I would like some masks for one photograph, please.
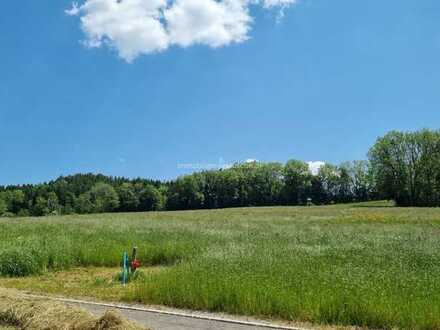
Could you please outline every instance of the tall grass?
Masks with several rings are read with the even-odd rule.
[[[373,207],[329,206],[306,208],[265,208],[135,214],[119,214],[7,220],[0,222],[0,274],[17,276],[33,273],[35,264],[38,272],[67,268],[74,266],[118,266],[123,251],[138,245],[140,258],[144,265],[167,265],[163,271],[149,273],[138,283],[135,291],[127,295],[127,300],[189,308],[307,321],[328,324],[354,325],[377,328],[440,329],[440,209],[408,209]],[[24,253],[29,258],[36,257],[32,266],[15,273],[4,266],[14,253]]]

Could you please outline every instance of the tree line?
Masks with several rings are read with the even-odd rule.
[[[100,174],[80,174],[62,177],[50,182],[36,185],[0,186],[0,216],[38,216],[64,214],[80,214],[110,212],[133,212],[167,210],[205,209],[235,207],[289,205],[305,205],[311,202],[318,205],[367,201],[381,199],[393,199],[400,206],[440,206],[440,131],[424,130],[416,132],[401,132],[393,131],[378,139],[368,154],[368,160],[347,162],[337,165],[325,164],[315,173],[311,173],[308,164],[299,160],[291,160],[284,164],[254,162],[236,164],[228,169],[204,171],[180,177],[170,182],[152,180],[105,176]]]
[[[323,204],[370,200],[374,195],[369,179],[367,163],[362,161],[342,164],[338,166],[327,164],[321,167],[317,175],[311,174],[307,163],[292,159],[284,165],[279,163],[261,163],[257,162],[237,164],[228,169],[205,171],[184,176],[170,182],[166,182],[138,179],[117,178],[92,174],[80,174],[59,178],[54,181],[42,184],[32,185],[0,187],[0,213],[4,216],[37,216],[63,214],[80,214],[110,212],[133,212],[163,210],[207,209],[216,208],[281,205],[305,205],[310,198],[315,204]]]

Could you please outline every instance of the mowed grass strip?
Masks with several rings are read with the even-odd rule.
[[[0,330],[2,326],[6,329],[39,329],[62,330],[72,329],[79,330],[140,330],[144,329],[125,319],[117,311],[107,311],[102,317],[97,318],[85,310],[75,306],[71,306],[58,302],[41,299],[27,297],[16,292],[0,289]]]
[[[298,207],[250,208],[223,210],[75,216],[0,220],[0,272],[4,276],[24,276],[75,267],[118,267],[123,251],[137,245],[143,266],[163,266],[159,272],[149,272],[120,298],[125,300],[187,308],[243,314],[325,324],[351,325],[378,328],[440,329],[440,209],[393,208],[386,204],[369,204],[302,208]],[[14,266],[9,265],[11,258],[17,262]]]

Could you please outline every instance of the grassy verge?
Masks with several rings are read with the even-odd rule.
[[[120,272],[120,268],[89,267],[87,268],[74,268],[66,271],[48,272],[43,274],[17,278],[4,278],[0,280],[1,285],[5,288],[13,288],[22,291],[36,294],[61,296],[81,298],[89,300],[114,301],[122,301],[127,300],[127,296],[133,295],[136,288],[135,282],[129,283],[126,287],[122,286],[117,277]],[[162,267],[140,268],[143,275],[160,272]]]
[[[0,273],[3,266],[3,275],[44,274],[22,280],[1,278],[0,282],[23,289],[27,280],[29,287],[70,295],[78,292],[104,299],[126,300],[180,307],[303,321],[324,324],[352,325],[375,328],[440,329],[440,209],[399,209],[380,204],[358,205],[302,208],[292,207],[233,209],[227,210],[75,216],[34,219],[19,219],[0,221]],[[122,251],[130,249],[134,245],[138,246],[143,266],[161,265],[160,271],[147,272],[145,278],[122,293],[104,279],[97,279],[92,276],[77,288],[69,288],[68,281],[61,287],[52,287],[49,280],[40,284],[34,279],[61,275],[47,271],[68,269],[72,267],[118,267]],[[8,254],[22,253],[31,258],[30,266],[17,265],[15,269],[31,269],[31,271],[12,271],[2,264]],[[27,257],[22,263],[28,264]]]
[[[51,301],[46,301],[39,299],[30,299],[14,291],[0,289],[0,324],[3,328],[18,329],[46,329],[59,330],[68,329],[87,330],[104,329],[121,330],[140,330],[141,328],[134,324],[124,319],[115,312],[108,312],[100,318],[95,318],[89,313],[82,309]]]

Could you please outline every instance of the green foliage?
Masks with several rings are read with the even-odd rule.
[[[166,188],[165,184],[158,181],[109,177],[99,174],[78,174],[73,176],[62,177],[48,183],[33,185],[0,187],[0,205],[3,216],[38,216],[79,213],[97,213],[107,211],[141,211],[139,204],[139,198],[145,187],[153,187],[158,190],[159,197],[153,198],[154,209],[160,209],[164,208]],[[7,204],[4,212],[4,204]]]
[[[119,204],[119,198],[115,190],[111,185],[104,183],[98,183],[87,193],[89,196],[89,198],[93,206],[93,211],[97,213],[106,212],[110,212],[118,208]]]
[[[162,205],[162,200],[160,191],[158,189],[151,185],[146,185],[140,190],[139,197],[139,203],[138,210],[143,211],[156,211],[161,209]]]
[[[356,161],[348,163],[349,173],[350,171],[353,181],[353,191],[356,201],[368,200],[377,193],[374,192],[375,186],[373,181],[371,170],[367,161]]]
[[[136,211],[138,210],[140,201],[139,200],[139,196],[136,191],[134,185],[131,183],[124,183],[116,189],[119,197],[120,203],[120,210],[123,211],[127,212]]]
[[[43,216],[48,214],[49,212],[48,208],[47,207],[47,200],[42,196],[38,196],[35,201],[33,209],[33,214],[37,216]]]
[[[83,193],[85,194],[81,194],[76,200],[76,211],[81,214],[90,213],[92,213],[95,208],[91,199],[91,197],[89,193]]]
[[[293,205],[305,205],[310,198],[315,205],[367,201],[381,198],[394,199],[399,206],[440,206],[440,131],[423,130],[415,133],[391,132],[379,139],[369,152],[369,161],[346,162],[338,166],[327,164],[321,167],[317,175],[310,173],[307,163],[297,160],[290,160],[286,164],[254,162],[234,165],[230,168],[216,171],[205,171],[180,177],[170,182],[162,182],[138,179],[131,180],[90,174],[62,177],[48,184],[4,187],[0,187],[0,215],[41,215],[80,213],[122,212],[240,207],[249,206]]]
[[[312,175],[309,170],[309,167],[307,163],[297,160],[289,160],[286,164],[284,168],[284,179],[285,183],[284,188],[284,197],[287,204],[298,205],[303,205],[307,203],[307,198],[311,197],[310,194]]]
[[[20,277],[32,275],[40,273],[42,269],[35,254],[34,254],[27,250],[23,250],[17,246],[13,248],[5,249],[0,252],[0,275],[5,276],[16,277]]]
[[[127,212],[224,208],[233,207],[287,205],[305,205],[310,198],[315,205],[369,201],[384,198],[395,200],[399,206],[440,206],[440,131],[423,130],[418,132],[408,133],[394,131],[377,140],[376,144],[370,149],[368,161],[345,162],[337,166],[328,163],[321,167],[317,175],[313,175],[309,170],[307,164],[298,160],[290,160],[286,164],[253,162],[247,163],[239,163],[227,169],[200,172],[180,177],[170,182],[110,177],[98,174],[82,174],[66,177],[61,177],[54,181],[39,185],[32,185],[0,187],[0,215],[38,216],[77,213]]]
[[[0,197],[6,205],[6,212],[2,212],[5,213],[18,213],[25,205],[25,195],[23,191],[19,189],[10,189],[0,193]]]
[[[371,184],[364,182],[371,178],[364,173],[366,167],[353,163],[347,163],[340,166],[327,165],[322,168],[318,175],[311,174],[306,163],[292,159],[284,166],[279,163],[262,163],[256,162],[237,164],[228,169],[213,171],[205,171],[181,177],[171,182],[164,183],[139,179],[132,180],[87,174],[61,178],[46,184],[15,187],[0,187],[0,200],[6,204],[6,210],[1,214],[23,216],[41,216],[77,213],[81,214],[109,212],[130,212],[238,207],[252,206],[293,205],[306,205],[308,198],[312,198],[315,204],[370,200],[375,198]]]
[[[47,202],[47,208],[48,214],[55,215],[59,214],[61,209],[60,207],[58,198],[55,192],[50,192],[48,193]]]
[[[128,282],[137,281],[141,281],[146,279],[147,277],[145,273],[141,270],[136,270],[136,271],[128,273]],[[119,272],[114,278],[114,280],[120,283],[122,282],[123,278],[123,272]]]
[[[7,206],[6,201],[2,199],[2,194],[0,194],[0,217],[4,215],[7,211]]]
[[[201,175],[193,175],[179,178],[174,182],[173,182],[169,188],[168,195],[168,208],[172,210],[179,209],[198,209],[203,207],[204,198],[204,194],[202,192],[202,186],[203,184]]]
[[[407,206],[440,206],[440,131],[422,130],[417,132],[399,132],[393,131],[378,139],[376,143],[371,149],[369,153],[369,157],[377,191],[385,198],[394,199],[398,205]]]

